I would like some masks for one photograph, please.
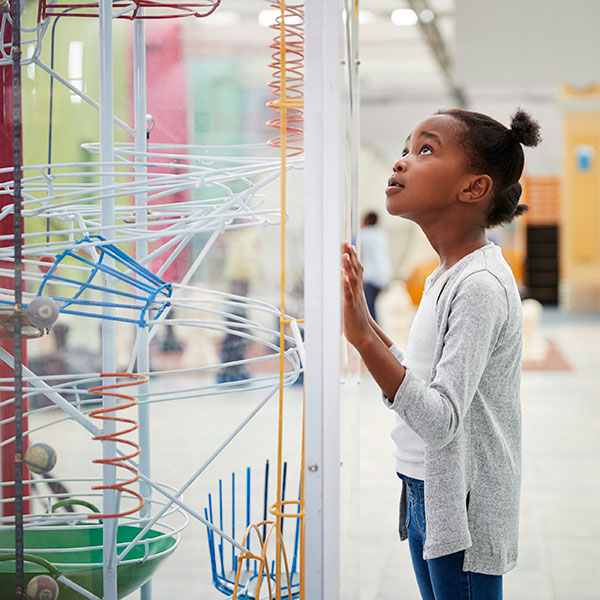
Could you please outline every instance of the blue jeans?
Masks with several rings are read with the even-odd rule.
[[[375,321],[377,322],[377,318],[375,306],[376,299],[379,294],[381,290],[381,287],[370,284],[372,283],[363,282],[363,287],[366,301],[369,312]]]
[[[489,575],[471,572],[463,571],[464,551],[428,560],[423,560],[423,548],[425,541],[426,525],[425,516],[424,481],[397,474],[407,485],[407,499],[406,522],[410,552],[414,570],[421,595],[424,600],[502,600],[502,576]]]

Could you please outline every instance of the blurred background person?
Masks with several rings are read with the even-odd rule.
[[[220,360],[224,364],[217,373],[217,383],[248,380],[251,375],[247,365],[243,362],[246,358],[248,339],[239,334],[245,331],[243,321],[248,316],[243,301],[248,295],[252,281],[256,275],[257,269],[256,253],[258,244],[258,234],[255,228],[242,228],[227,231],[223,237],[225,246],[225,257],[224,274],[229,282],[229,292],[234,296],[238,296],[241,303],[226,309],[232,314],[227,319],[230,330],[223,339],[220,350]]]
[[[362,263],[364,267],[363,283],[368,309],[374,320],[378,321],[376,310],[376,300],[379,293],[389,284],[391,277],[391,263],[389,253],[389,245],[387,233],[377,225],[378,215],[374,212],[367,212],[362,221],[360,250]]]

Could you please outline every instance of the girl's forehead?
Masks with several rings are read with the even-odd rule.
[[[417,124],[409,135],[407,140],[416,139],[425,132],[434,134],[443,140],[450,142],[454,142],[458,141],[458,137],[461,130],[461,126],[459,122],[449,115],[441,114],[437,114],[426,118]]]

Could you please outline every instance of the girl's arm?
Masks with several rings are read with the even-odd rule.
[[[347,339],[358,351],[374,379],[388,398],[394,398],[397,390],[404,378],[406,371],[404,367],[388,349],[393,343],[369,315],[362,286],[362,266],[359,261],[355,250],[350,244],[346,243],[342,246],[343,294],[343,310],[344,332]]]
[[[448,318],[441,355],[436,365],[434,378],[429,384],[406,369],[389,350],[380,329],[375,330],[369,317],[362,289],[362,268],[353,249],[346,244],[343,249],[343,303],[344,332],[349,342],[357,348],[370,372],[388,399],[387,403],[425,442],[431,448],[441,448],[453,439],[477,391],[481,378],[509,316],[507,292],[497,278],[487,270],[478,271],[465,278],[455,293]],[[514,367],[514,361],[520,359],[520,335],[516,335],[512,341],[514,349],[496,376],[500,379]],[[513,381],[507,381],[505,385],[512,385]]]
[[[369,323],[371,327],[389,349],[393,344],[393,342],[385,333],[374,320],[369,313]]]

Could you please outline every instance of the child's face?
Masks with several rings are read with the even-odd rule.
[[[461,126],[456,120],[447,115],[435,115],[420,122],[408,137],[400,158],[396,162],[393,167],[394,172],[388,183],[386,191],[386,208],[390,214],[407,218],[422,225],[447,215],[452,206],[456,206],[458,193],[463,187],[467,173],[467,156],[459,143]]]

